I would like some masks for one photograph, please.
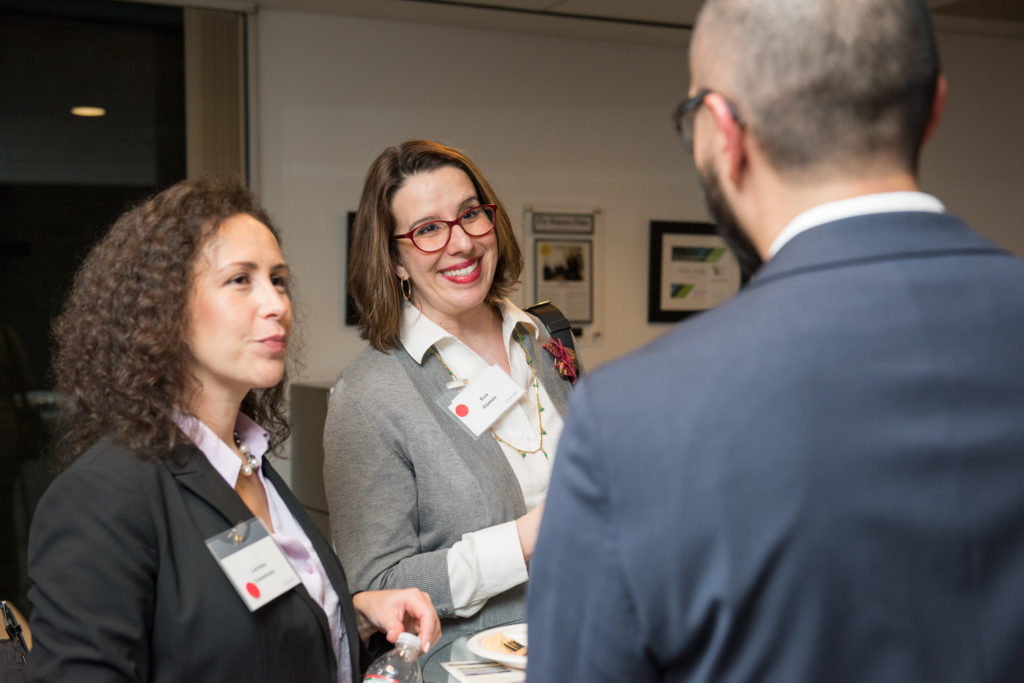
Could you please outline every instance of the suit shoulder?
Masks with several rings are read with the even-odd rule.
[[[159,464],[159,459],[149,457],[144,453],[132,448],[126,447],[117,443],[111,437],[104,437],[88,449],[71,464],[67,471],[98,472],[116,476],[134,477],[143,476],[155,470]]]
[[[80,456],[46,488],[36,508],[30,533],[30,545],[35,546],[53,539],[61,539],[71,528],[76,533],[93,533],[98,529],[120,530],[126,538],[145,539],[152,538],[154,507],[159,505],[161,471],[168,471],[160,462],[142,460],[131,450],[117,445],[107,439],[102,439]]]
[[[584,379],[593,381],[598,378],[602,381],[617,381],[625,377],[651,377],[651,373],[678,366],[678,357],[688,350],[692,352],[699,351],[698,340],[705,334],[700,330],[699,317],[678,324],[663,335],[628,353],[590,370]]]
[[[72,495],[94,500],[101,504],[110,504],[115,500],[144,499],[153,482],[159,477],[162,466],[159,461],[143,459],[137,451],[119,445],[106,436],[97,442],[76,459],[66,470],[57,476],[44,495]]]

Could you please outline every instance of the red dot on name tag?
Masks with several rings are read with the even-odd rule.
[[[246,590],[252,597],[256,598],[260,598],[260,590],[254,583],[250,582],[246,584]]]
[[[455,411],[456,415],[460,417],[466,417],[469,411],[468,407],[464,404],[460,404],[456,406]]]

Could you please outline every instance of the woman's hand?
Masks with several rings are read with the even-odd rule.
[[[376,630],[385,633],[388,641],[394,643],[399,634],[404,631],[416,634],[420,637],[422,653],[426,653],[432,644],[437,643],[441,635],[440,622],[428,593],[413,588],[396,590],[366,591],[353,595],[353,603],[357,611],[360,637],[365,643]]]
[[[546,498],[526,514],[516,520],[516,526],[524,559],[528,563],[531,559],[536,543]]]

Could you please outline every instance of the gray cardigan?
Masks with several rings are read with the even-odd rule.
[[[442,621],[443,637],[437,648],[459,636],[507,622],[525,619],[525,583],[490,598],[481,610],[469,618],[455,618],[448,576],[447,552],[464,534],[514,520],[527,512],[520,486],[499,445],[487,434],[475,440],[436,402],[450,377],[436,356],[428,354],[421,367],[401,346],[385,354],[369,346],[346,368],[332,392],[324,434],[324,479],[334,542],[347,573],[352,591],[416,587],[428,593]],[[539,378],[560,414],[564,415],[571,385],[557,374],[552,356],[524,329],[524,341]],[[536,320],[542,341],[546,340],[546,328]]]

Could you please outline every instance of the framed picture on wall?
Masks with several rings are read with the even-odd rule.
[[[694,313],[711,308],[728,299],[738,291],[742,280],[740,264],[710,223],[661,221],[650,221],[648,322],[674,322]]]
[[[535,293],[537,301],[549,301],[561,310],[571,324],[591,323],[593,319],[593,294],[592,241],[585,239],[545,239],[537,238],[534,243]]]

